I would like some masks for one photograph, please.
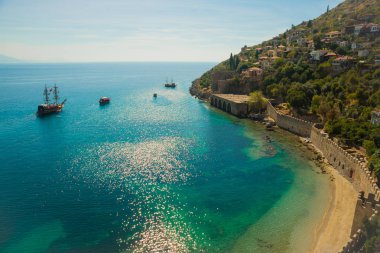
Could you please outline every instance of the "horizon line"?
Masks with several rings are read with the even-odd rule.
[[[13,62],[0,62],[0,65],[15,65],[20,64],[18,65],[25,64],[74,64],[103,63],[219,63],[219,61],[169,61],[119,61],[60,61],[25,61],[19,60],[21,61]]]

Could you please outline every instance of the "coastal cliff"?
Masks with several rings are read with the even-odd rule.
[[[326,12],[316,19],[305,21],[258,45],[242,47],[240,53],[232,55],[224,61],[218,64],[194,81],[190,89],[191,94],[202,99],[208,99],[212,93],[223,94],[243,94],[247,95],[254,91],[260,91],[269,99],[275,103],[287,103],[291,114],[301,118],[312,117],[324,124],[324,129],[330,136],[338,139],[340,145],[361,149],[369,162],[368,168],[375,173],[376,177],[380,181],[380,108],[380,0],[346,0],[333,9],[327,8]]]
[[[210,96],[212,94],[211,90],[206,88],[202,88],[200,85],[200,79],[195,79],[197,80],[194,80],[189,90],[191,95],[198,98],[202,100],[207,100]]]
[[[351,230],[352,238],[344,248],[343,252],[357,252],[367,239],[366,247],[374,249],[374,253],[379,248],[373,244],[373,240],[379,240],[379,234],[372,232],[379,228],[380,218],[376,215],[380,207],[377,202],[380,197],[380,29],[380,0],[346,0],[333,9],[328,9],[318,18],[304,22],[267,41],[255,46],[244,46],[239,53],[218,64],[194,81],[190,89],[191,94],[202,99],[207,99],[213,94],[249,94],[255,91],[260,91],[275,104],[284,103],[290,108],[290,114],[298,117],[293,117],[280,114],[269,103],[268,112],[280,127],[302,136],[310,138],[315,147],[321,151],[327,161],[358,191],[368,194],[368,200],[362,197],[358,201],[354,216],[354,225]],[[375,212],[368,214],[373,219],[362,228],[365,205],[373,207],[367,209]],[[316,129],[313,124],[299,119],[309,116],[319,119],[321,129]]]

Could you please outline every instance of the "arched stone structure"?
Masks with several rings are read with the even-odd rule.
[[[230,113],[231,113],[231,105],[229,102],[227,105],[227,112]]]
[[[224,94],[213,94],[210,98],[210,104],[222,110],[232,114],[239,117],[246,117],[248,114],[248,100],[250,98],[246,95]]]

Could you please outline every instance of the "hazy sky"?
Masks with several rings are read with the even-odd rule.
[[[89,1],[79,0],[0,0],[0,53],[23,60],[42,61],[185,61],[219,61],[227,58],[230,52],[237,53],[244,44],[252,45],[271,38],[286,30],[290,26],[316,17],[326,10],[327,5],[333,7],[343,0],[181,0],[93,0]]]

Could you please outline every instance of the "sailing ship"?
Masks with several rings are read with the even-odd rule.
[[[176,87],[176,83],[175,82],[174,83],[172,79],[171,82],[167,82],[169,81],[167,79],[164,85],[165,87],[174,88]]]
[[[45,86],[43,94],[44,100],[44,104],[40,104],[38,107],[37,114],[38,116],[42,116],[54,113],[58,113],[61,112],[65,102],[66,102],[66,98],[63,102],[59,103],[59,92],[58,88],[55,83],[54,87],[49,89],[45,84]],[[53,94],[53,103],[50,103],[51,100],[50,97],[51,94]]]

